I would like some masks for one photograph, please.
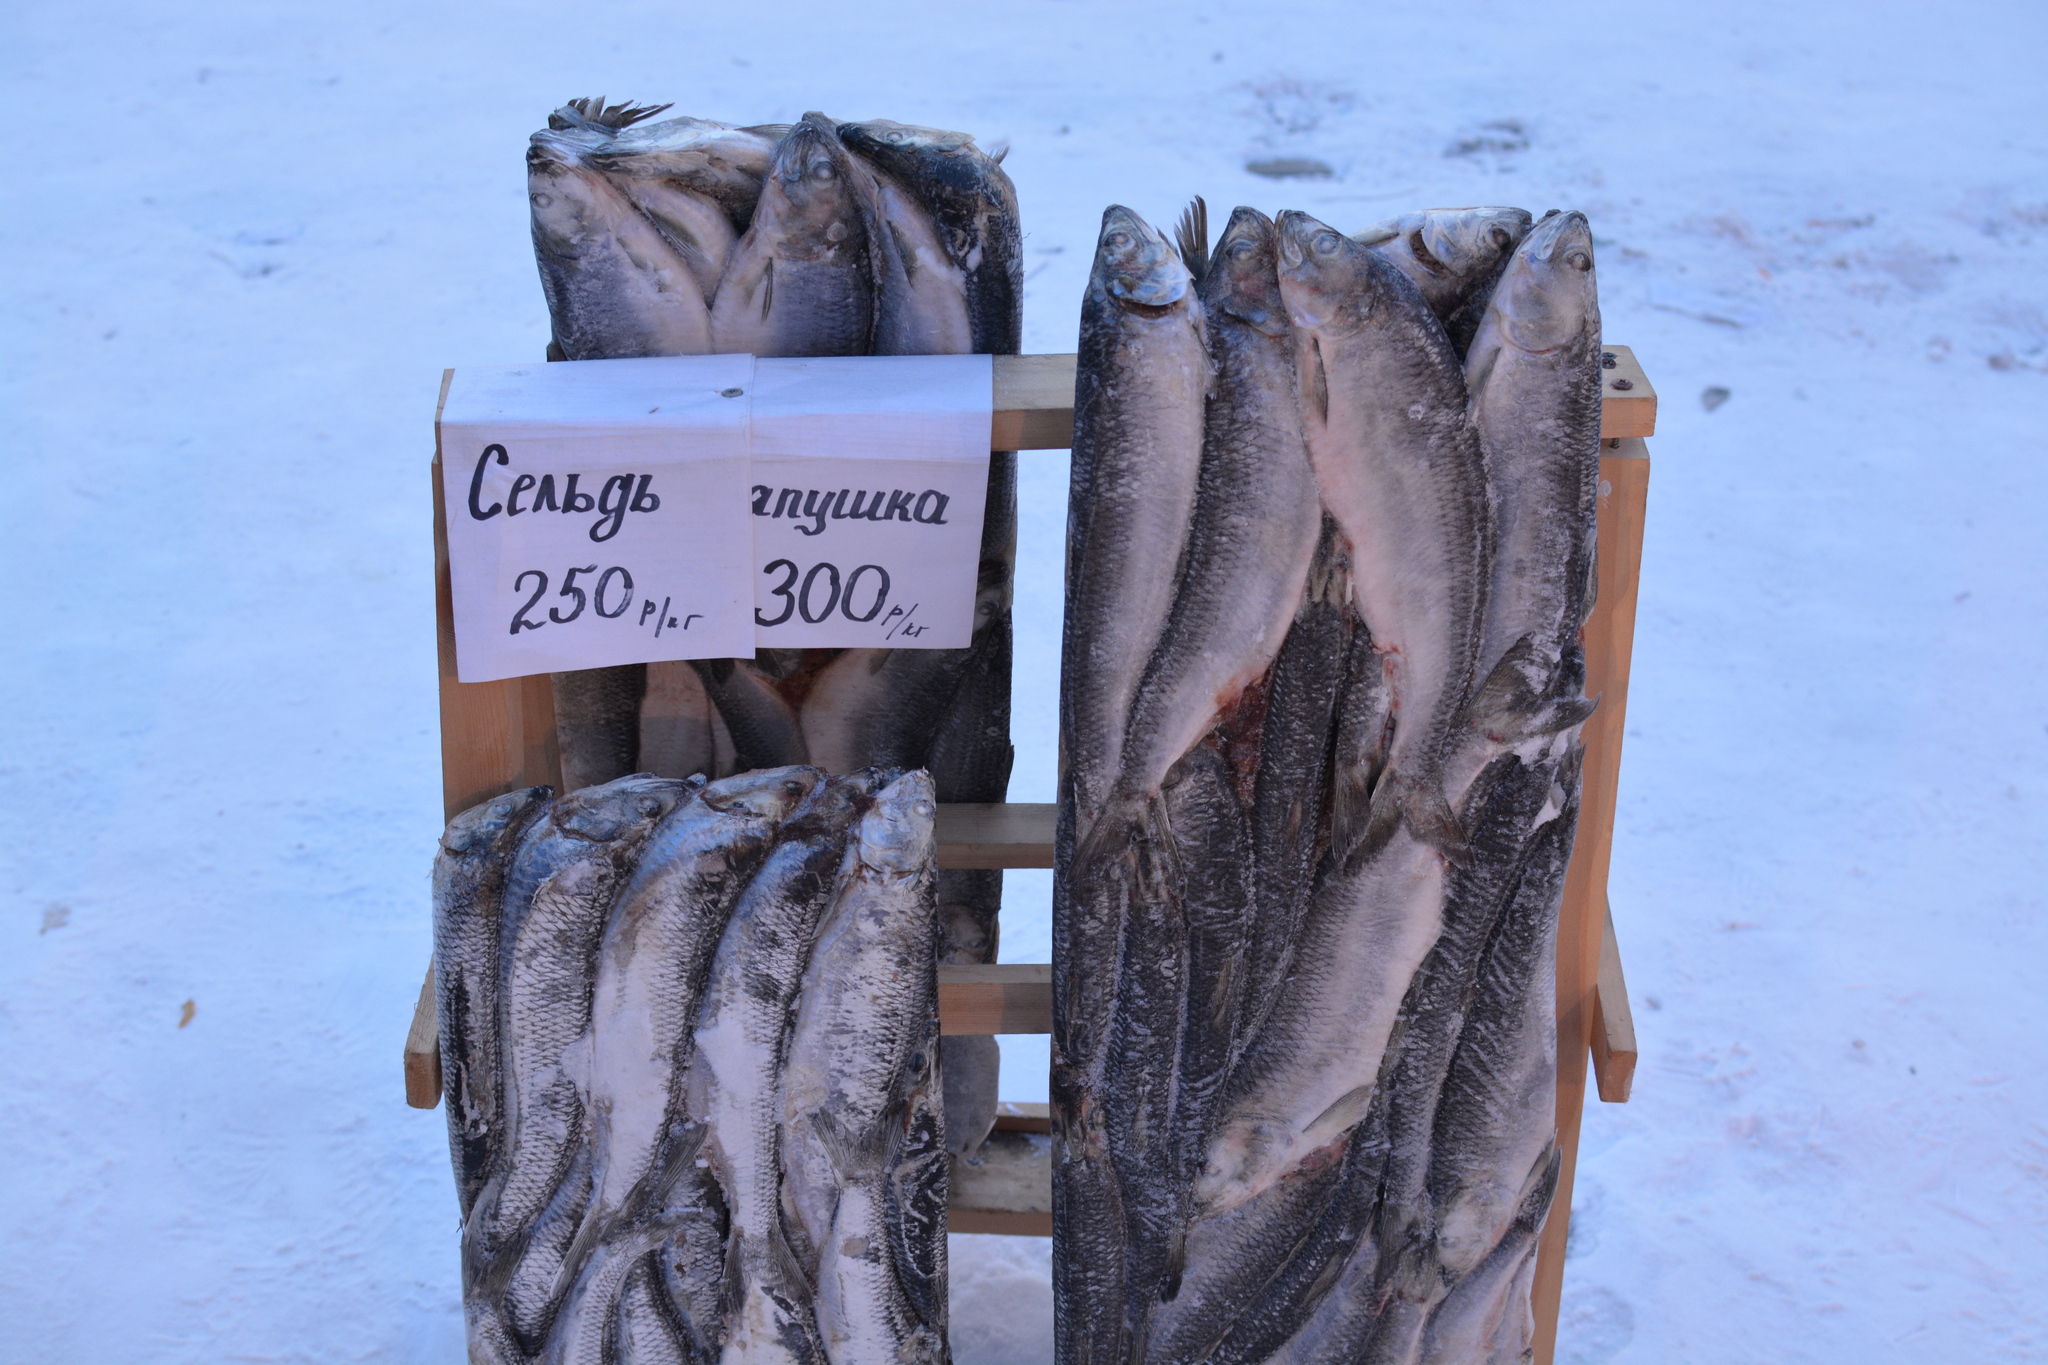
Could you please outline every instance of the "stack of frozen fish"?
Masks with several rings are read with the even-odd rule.
[[[435,867],[435,976],[451,1148],[464,1223],[461,1258],[472,1362],[757,1362],[942,1364],[947,1359],[945,1226],[948,1179],[936,1009],[933,790],[928,774],[867,770],[839,777],[795,765],[709,781],[632,775],[551,801],[549,788],[518,790],[462,813],[449,824]]]
[[[708,353],[796,356],[1016,353],[1021,333],[1021,238],[1015,190],[999,163],[965,134],[876,120],[840,123],[813,112],[796,124],[741,127],[690,117],[649,121],[664,108],[572,100],[532,137],[527,157],[533,240],[553,326],[550,359],[583,360]],[[564,779],[572,789],[643,770],[678,777],[809,763],[838,774],[869,765],[929,769],[943,802],[1003,801],[1010,769],[1011,601],[1016,529],[1014,453],[996,452],[991,462],[974,633],[969,647],[947,650],[771,650],[749,659],[657,664],[557,674],[554,680]],[[994,961],[1001,873],[950,869],[939,878],[947,962]],[[959,1037],[946,1044],[956,1149],[980,1143],[995,1115],[997,1053],[993,1039]]]
[[[1535,1246],[1554,1190],[1554,929],[1578,811],[1585,672],[1581,630],[1592,600],[1602,361],[1591,235],[1582,215],[1487,208],[1412,213],[1351,237],[1300,212],[1235,211],[1213,249],[1199,200],[1173,242],[1120,206],[1106,213],[1081,324],[1061,712],[1063,767],[1055,920],[1055,1270],[1061,1362],[1476,1362],[1526,1359]]]

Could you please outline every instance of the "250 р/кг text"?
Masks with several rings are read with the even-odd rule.
[[[818,562],[806,570],[789,559],[776,559],[761,570],[776,580],[767,587],[770,596],[781,599],[781,609],[772,616],[756,610],[755,624],[772,629],[797,617],[812,625],[824,623],[836,613],[857,625],[881,621],[886,638],[914,638],[930,627],[909,620],[916,607],[889,606],[891,578],[884,566],[865,563],[848,572],[829,562]],[[548,624],[571,624],[589,611],[606,621],[624,617],[634,603],[634,579],[626,567],[591,564],[566,568],[555,596],[562,601],[542,607],[552,580],[547,570],[525,569],[514,580],[513,591],[529,593],[510,618],[508,633],[516,635]],[[657,637],[666,628],[686,629],[703,614],[691,613],[680,620],[669,615],[666,602],[658,606],[651,597],[643,600],[636,624],[646,627],[651,619]]]

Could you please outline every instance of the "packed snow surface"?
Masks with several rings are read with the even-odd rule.
[[[883,115],[1007,141],[1028,234],[1027,351],[1069,351],[1100,210],[1118,200],[1165,224],[1188,196],[1307,210],[1349,230],[1413,206],[1485,203],[1584,208],[1598,232],[1607,339],[1633,345],[1662,395],[1611,892],[1643,1049],[1634,1102],[1587,1115],[1560,1359],[1593,1362],[2000,1361],[2048,1355],[2048,930],[2042,919],[2048,751],[2048,8],[2027,3],[1605,6],[1140,3],[874,8],[792,4],[128,5],[84,1],[9,9],[0,54],[14,135],[0,235],[5,430],[4,913],[0,913],[0,1358],[21,1362],[458,1361],[456,1214],[441,1116],[402,1107],[398,1053],[429,952],[428,867],[440,823],[427,466],[441,368],[537,359],[548,330],[527,235],[525,137],[566,97],[604,94],[742,122]],[[1050,800],[1065,458],[1024,459],[1015,798]],[[1045,1242],[955,1237],[955,1352],[962,1365],[1042,1364],[1051,1350]],[[1004,955],[1045,961],[1048,874],[1012,874]],[[1043,1097],[1044,1039],[1009,1049],[1008,1095]]]

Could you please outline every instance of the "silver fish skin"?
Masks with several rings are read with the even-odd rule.
[[[539,1353],[540,1365],[613,1365],[619,1354],[619,1302],[629,1277],[639,1268],[642,1261],[675,1233],[672,1220],[657,1216],[638,1219],[619,1229],[579,1257],[572,1252],[564,1271],[574,1271],[574,1280],[550,1328],[545,1346]],[[693,1143],[676,1154],[683,1161],[692,1160],[703,1133],[701,1126],[692,1128]]]
[[[684,1094],[704,980],[732,909],[784,822],[825,776],[814,768],[788,767],[744,774],[708,784],[652,831],[598,945],[587,1063],[586,1139],[592,1155],[594,1192],[566,1272],[577,1275],[580,1261],[614,1223],[660,1204],[652,1195],[677,1158],[677,1146],[692,1129]]]
[[[1362,712],[1360,689],[1382,692],[1379,663],[1350,609],[1348,574],[1334,525],[1327,517],[1303,598],[1269,677],[1257,738],[1258,756],[1249,815],[1254,909],[1248,917],[1240,1010],[1232,1029],[1232,1064],[1253,1044],[1291,966],[1321,849],[1332,774],[1331,750],[1345,751],[1340,721],[1348,713]]]
[[[464,1237],[465,1282],[474,1289],[505,1284],[527,1233],[555,1196],[580,1145],[585,1077],[578,1075],[591,1006],[592,960],[606,917],[648,832],[694,790],[696,784],[636,775],[562,797],[523,836],[508,877],[499,952],[505,1143],[502,1164],[487,1182],[470,1214]]]
[[[729,256],[738,236],[724,208],[713,199],[668,179],[628,174],[610,174],[611,184],[653,224],[694,276],[708,308],[712,302]]]
[[[642,770],[639,754],[639,709],[646,689],[647,665],[614,666],[551,674],[564,790],[573,791],[600,785]]]
[[[929,1045],[913,1057],[899,1105],[895,1148],[890,1158],[884,1209],[898,1280],[918,1320],[944,1342],[948,1320],[948,1232],[951,1160],[949,1154],[943,1050]],[[927,1035],[936,1042],[939,1028],[934,1004]]]
[[[799,716],[755,661],[741,659],[714,659],[690,661],[724,724],[734,751],[733,763],[740,771],[809,763],[810,757]]]
[[[935,800],[929,774],[913,770],[879,792],[848,845],[847,863],[803,975],[781,1080],[783,1207],[799,1256],[813,1269],[833,1250],[828,1242],[834,1205],[848,1177],[836,1159],[885,1147],[883,1132],[913,1060],[938,1043],[931,1024],[936,1008]],[[837,1135],[838,1152],[821,1129],[821,1116]]]
[[[476,1296],[482,1304],[496,1298],[495,1307],[523,1358],[539,1354],[553,1328],[561,1301],[555,1287],[579,1226],[591,1190],[588,1150],[577,1146],[563,1179],[540,1214],[520,1236],[515,1253],[506,1255],[485,1286],[502,1275],[502,1286]]]
[[[1553,1140],[1556,1057],[1555,968],[1557,918],[1576,830],[1582,753],[1575,741],[1560,738],[1561,760],[1556,781],[1534,831],[1519,880],[1482,959],[1456,1054],[1445,1079],[1434,1122],[1431,1164],[1427,1179],[1437,1260],[1449,1279],[1467,1274],[1498,1244],[1515,1215],[1527,1175]]]
[[[1319,492],[1302,430],[1294,367],[1295,342],[1276,277],[1276,242],[1272,222],[1254,209],[1236,209],[1198,286],[1216,381],[1207,410],[1195,503],[1171,607],[1132,704],[1114,795],[1090,838],[1108,837],[1117,824],[1157,823],[1160,788],[1168,772],[1268,668],[1280,649],[1302,596],[1323,521]]]
[[[1503,698],[1491,706],[1474,705],[1475,719],[1503,748],[1582,721],[1591,708],[1584,700],[1580,630],[1592,601],[1601,413],[1599,312],[1591,233],[1583,214],[1560,212],[1537,224],[1514,253],[1468,355],[1467,380],[1494,492],[1497,534],[1478,671],[1488,694]],[[1460,776],[1446,779],[1453,794]]]
[[[819,1268],[818,1317],[826,1358],[833,1365],[868,1365],[872,1362],[891,1362],[895,1365],[942,1365],[948,1358],[944,1335],[919,1320],[899,1280],[888,1227],[886,1173],[875,1169],[850,1176],[834,1201],[827,1250]]]
[[[704,119],[686,117],[628,127],[590,156],[593,164],[610,176],[667,181],[716,202],[736,233],[747,230],[780,139],[755,130]]]
[[[868,804],[875,775],[864,773],[827,780],[785,828],[783,838],[737,903],[719,945],[699,1015],[686,1103],[708,1128],[704,1154],[721,1187],[730,1218],[728,1245],[728,1332],[719,1357],[727,1365],[781,1362],[813,1365],[821,1356],[808,1289],[783,1235],[780,1194],[781,1078],[791,1010],[821,917],[835,890],[849,832]]]
[[[966,274],[947,253],[933,218],[902,183],[890,176],[869,169],[875,196],[872,212],[876,303],[875,333],[870,350],[877,355],[972,354],[974,338],[968,303]]]
[[[1533,1170],[1509,1231],[1487,1257],[1454,1285],[1431,1315],[1422,1342],[1421,1365],[1461,1365],[1481,1361],[1520,1361],[1533,1333],[1526,1272],[1533,1269],[1537,1243],[1554,1196],[1562,1157],[1553,1144]]]
[[[553,325],[554,344],[565,360],[704,354],[711,350],[711,314],[688,266],[650,222],[586,158],[590,140],[577,134],[544,130],[533,135],[527,156],[529,196],[536,258]]]
[[[434,937],[433,969],[449,1139],[460,1210],[466,1218],[493,1167],[501,1133],[498,949],[508,868],[528,825],[542,816],[553,793],[547,786],[514,789],[455,816],[442,836],[433,869]]]
[[[1062,744],[1065,798],[1071,801],[1084,845],[1076,857],[1084,864],[1092,860],[1084,842],[1116,779],[1133,699],[1170,614],[1177,585],[1171,567],[1179,562],[1193,514],[1202,453],[1204,405],[1212,382],[1201,308],[1189,270],[1167,240],[1131,210],[1114,205],[1106,211],[1082,316],[1069,518],[1066,621],[1062,665]]]
[[[1407,278],[1384,259],[1307,215],[1288,210],[1280,223],[1281,290],[1302,342],[1299,365],[1309,446],[1327,508],[1349,539],[1358,604],[1385,666],[1393,700],[1394,730],[1383,777],[1372,795],[1371,827],[1378,839],[1397,817],[1440,845],[1454,846],[1460,835],[1441,788],[1440,763],[1473,687],[1493,551],[1486,471],[1476,428],[1468,414],[1462,368],[1437,319]],[[1362,839],[1354,813],[1339,810],[1338,848],[1351,851]]]
[[[1279,1267],[1286,1266],[1329,1203],[1343,1171],[1343,1144],[1340,1140],[1252,1199],[1222,1214],[1192,1221],[1184,1243],[1185,1270],[1175,1292],[1154,1310],[1146,1344],[1145,1359],[1160,1364],[1205,1359]]]
[[[790,357],[866,354],[873,334],[875,299],[869,217],[874,195],[871,176],[848,153],[829,122],[812,113],[781,141],[749,229],[733,248],[712,308],[712,336],[718,352]]]
[[[1438,937],[1448,862],[1443,853],[1402,827],[1363,861],[1331,872],[1316,889],[1303,924],[1292,971],[1265,1021],[1257,1043],[1241,1058],[1194,1191],[1199,1209],[1213,1216],[1253,1197],[1359,1122],[1372,1100],[1406,986]]]
[[[1443,323],[1456,349],[1464,353],[1502,268],[1533,221],[1527,210],[1502,206],[1432,209],[1393,217],[1353,235],[1353,239],[1391,260],[1414,283]]]
[[[684,1345],[688,1328],[677,1321],[662,1287],[660,1263],[664,1253],[657,1251],[646,1255],[629,1274],[620,1295],[612,1341],[616,1365],[696,1365],[701,1358]]]
[[[1021,343],[1022,277],[1020,215],[1015,187],[997,159],[980,150],[970,135],[879,120],[841,124],[838,132],[849,148],[907,188],[932,216],[947,254],[964,276],[970,321],[972,353],[1017,354]]]

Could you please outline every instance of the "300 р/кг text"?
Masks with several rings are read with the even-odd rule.
[[[548,605],[542,617],[541,605],[550,585],[549,573],[535,568],[524,571],[514,580],[514,592],[526,591],[529,580],[533,583],[532,592],[510,618],[509,633],[516,635],[522,630],[536,630],[549,623],[568,624],[580,618],[587,609],[607,621],[623,617],[633,602],[633,577],[622,565],[603,568],[593,564],[566,569],[556,596],[568,604],[566,612],[562,605]],[[669,614],[669,598],[658,605],[651,596],[642,602],[637,624],[644,627],[652,620],[657,638],[665,628],[686,629],[703,614],[690,612],[681,620]]]
[[[780,626],[799,616],[803,622],[819,626],[836,614],[855,624],[880,623],[885,639],[914,638],[930,627],[910,620],[917,604],[890,607],[888,601],[892,578],[881,565],[863,564],[846,573],[833,563],[821,561],[805,569],[787,558],[770,561],[761,571],[778,579],[767,587],[770,595],[781,600],[780,610],[771,616],[756,608],[755,623],[764,628]]]

